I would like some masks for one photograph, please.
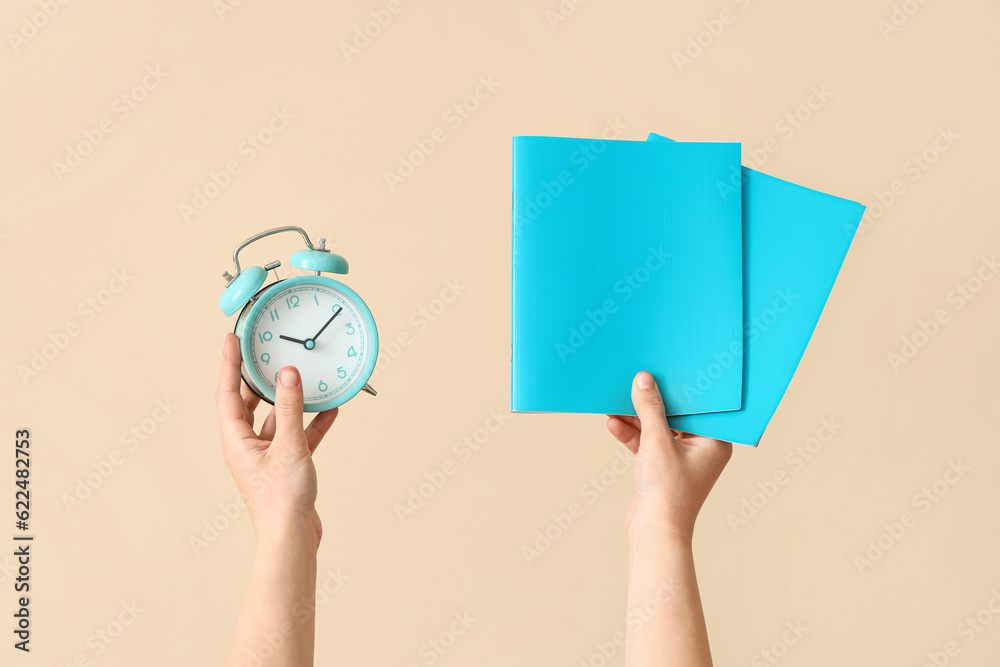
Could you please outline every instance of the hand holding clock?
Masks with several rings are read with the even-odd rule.
[[[248,507],[259,541],[283,542],[290,532],[303,533],[318,546],[321,535],[321,524],[314,505],[317,493],[317,480],[312,454],[337,417],[337,408],[319,414],[303,429],[303,392],[298,371],[292,366],[281,368],[274,407],[261,426],[259,434],[254,431],[254,411],[260,400],[240,379],[241,358],[239,340],[234,334],[226,334],[220,380],[216,396],[222,439],[223,456]]]
[[[317,477],[312,455],[338,415],[337,407],[361,392],[376,393],[367,383],[378,357],[378,335],[373,315],[359,295],[347,286],[320,273],[347,274],[347,259],[326,249],[324,238],[315,247],[303,229],[288,225],[260,232],[239,244],[232,254],[236,275],[224,274],[227,284],[218,302],[224,315],[240,314],[235,327],[238,335],[225,335],[222,366],[216,398],[222,439],[223,455],[250,513],[257,538],[257,548],[227,664],[314,665],[317,552],[323,529],[316,509]],[[241,268],[238,253],[247,245],[278,232],[298,232],[308,248],[292,254],[290,265],[311,273],[265,284],[267,272],[281,263]],[[254,412],[261,398],[275,406],[256,433],[254,429]],[[317,350],[317,340],[342,312],[341,326],[324,338],[324,349]],[[303,429],[303,411],[318,412],[307,427]],[[312,338],[299,339],[303,330],[313,330],[322,321],[322,325]],[[282,340],[303,346],[286,345]]]
[[[258,542],[248,585],[227,664],[247,664],[248,656],[257,656],[266,633],[282,627],[284,641],[277,647],[269,645],[271,652],[267,665],[314,665],[316,572],[318,548],[323,528],[315,508],[317,480],[312,454],[337,417],[338,409],[317,413],[307,428],[303,428],[303,387],[297,368],[286,366],[279,371],[274,408],[262,424],[259,434],[253,430],[254,410],[260,399],[241,380],[240,340],[232,333],[225,336],[222,366],[216,398],[222,437],[223,455],[251,515]],[[299,612],[307,611],[304,621]]]

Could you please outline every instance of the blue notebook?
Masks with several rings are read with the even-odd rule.
[[[743,361],[740,349],[742,337],[742,261],[740,180],[736,177],[736,195],[718,187],[741,169],[739,143],[666,143],[516,136],[513,141],[512,329],[511,411],[635,414],[630,399],[631,380],[640,369],[652,372],[662,390],[669,415],[734,410],[741,407]]]
[[[746,168],[742,168],[744,299],[745,332],[742,347],[744,363],[742,407],[737,411],[681,416],[669,420],[671,428],[741,444],[757,445],[789,384],[820,316],[865,209],[861,204],[813,190]],[[669,146],[670,139],[651,133],[647,141]]]

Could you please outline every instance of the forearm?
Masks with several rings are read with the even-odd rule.
[[[711,667],[712,663],[705,621],[697,584],[690,537],[673,531],[663,521],[638,519],[629,526],[629,542],[630,546],[626,667],[661,667],[667,665],[682,667]]]
[[[315,630],[315,598],[318,540],[312,537],[307,527],[289,526],[288,529],[259,540],[227,667],[255,665],[262,667],[313,667]]]

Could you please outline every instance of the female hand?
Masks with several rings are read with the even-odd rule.
[[[634,497],[626,516],[626,532],[632,531],[634,525],[652,520],[690,544],[697,514],[732,454],[732,444],[670,429],[667,422],[663,400],[651,373],[641,372],[635,377],[632,387],[632,400],[638,416],[609,416],[607,427],[614,437],[636,454],[634,466]]]
[[[280,370],[274,407],[261,426],[259,434],[254,431],[254,411],[260,400],[241,380],[241,356],[238,337],[229,332],[225,337],[221,373],[216,397],[222,440],[223,457],[248,507],[259,541],[273,535],[277,541],[290,531],[306,531],[317,547],[322,533],[320,520],[315,508],[317,480],[312,454],[337,417],[338,409],[319,413],[304,430],[303,425],[303,394],[298,370],[290,366]]]

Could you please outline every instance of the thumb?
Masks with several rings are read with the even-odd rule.
[[[632,384],[632,401],[641,424],[641,431],[643,435],[665,436],[669,439],[671,435],[667,423],[664,403],[654,378],[649,372],[644,371],[637,374]]]
[[[294,446],[306,442],[303,425],[303,394],[300,376],[296,368],[288,365],[280,370],[278,383],[276,384],[275,413],[275,433],[274,440],[278,441],[284,447]]]

